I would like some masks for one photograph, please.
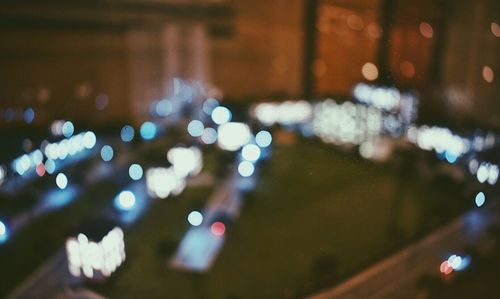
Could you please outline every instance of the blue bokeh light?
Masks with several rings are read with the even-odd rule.
[[[132,164],[129,168],[129,175],[131,178],[131,179],[136,181],[141,179],[143,175],[143,171],[142,167],[138,164]]]
[[[129,125],[126,125],[122,127],[120,134],[121,140],[124,142],[129,142],[133,140],[134,139],[135,131],[133,127]]]
[[[108,162],[112,160],[114,155],[114,151],[112,147],[108,145],[106,145],[102,147],[101,152],[101,157],[103,161]]]
[[[151,140],[156,137],[157,132],[157,128],[155,124],[151,122],[147,121],[149,122],[146,122],[141,125],[140,132],[141,137],[145,140]]]

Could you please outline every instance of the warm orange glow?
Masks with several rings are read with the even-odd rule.
[[[419,26],[419,30],[422,35],[423,36],[427,38],[432,38],[434,33],[433,28],[429,23],[425,22],[421,22]]]
[[[372,81],[378,78],[378,69],[376,65],[370,62],[368,62],[364,64],[361,71],[363,76],[367,79],[367,80]]]
[[[493,82],[494,78],[494,73],[492,69],[488,66],[484,66],[482,72],[483,77],[486,82],[491,83]]]

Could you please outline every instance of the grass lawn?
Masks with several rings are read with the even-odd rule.
[[[372,164],[350,155],[342,154],[329,147],[310,141],[299,141],[295,146],[275,148],[272,159],[263,168],[256,191],[248,197],[241,216],[228,232],[226,243],[212,270],[205,274],[190,274],[171,269],[166,264],[168,258],[187,229],[185,218],[190,208],[201,204],[210,194],[204,189],[188,191],[173,203],[161,203],[135,227],[130,230],[126,237],[128,257],[125,266],[106,284],[95,288],[110,298],[269,298],[298,297],[338,282],[369,264],[387,255],[463,210],[466,202],[460,200],[462,190],[445,179],[424,179],[415,174],[402,176],[388,166]]]

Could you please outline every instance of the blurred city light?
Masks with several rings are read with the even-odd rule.
[[[76,277],[84,276],[91,279],[95,277],[96,272],[101,274],[105,277],[109,276],[125,261],[125,245],[123,232],[120,228],[115,227],[104,236],[101,241],[97,242],[88,239],[86,235],[81,233],[75,238],[69,238],[66,242],[66,250],[69,272]]]
[[[151,140],[155,138],[157,133],[157,128],[155,124],[151,122],[146,122],[142,124],[140,128],[140,134],[143,140]]]
[[[302,100],[297,101],[286,101],[282,103],[261,103],[256,105],[252,110],[253,116],[261,123],[267,126],[270,126],[276,123],[283,125],[294,125],[306,123],[312,119],[313,115],[313,107],[309,102]]]
[[[198,137],[202,136],[204,130],[204,126],[202,122],[198,120],[193,120],[188,124],[187,129],[188,133],[193,137]]]
[[[258,160],[260,158],[261,152],[260,148],[257,145],[253,144],[246,144],[242,149],[242,155],[243,159],[248,160],[246,161],[254,162]]]
[[[250,128],[244,123],[231,122],[220,125],[217,132],[218,138],[218,145],[221,149],[229,151],[235,151],[239,149],[250,141],[251,135]]]
[[[115,207],[123,211],[128,211],[134,208],[134,207],[136,203],[136,198],[134,193],[130,191],[126,190],[119,193],[114,202],[115,203]]]
[[[35,118],[35,114],[34,110],[30,107],[31,108],[27,108],[24,113],[24,119],[26,123],[31,124]]]
[[[184,189],[186,184],[184,177],[179,177],[174,170],[173,167],[167,168],[158,167],[156,168],[151,168],[146,171],[146,183],[148,191],[151,195],[162,199],[167,198],[170,194],[177,195],[181,193]]]
[[[481,207],[485,203],[486,199],[485,194],[483,192],[479,192],[475,197],[475,203],[477,207]]]
[[[112,160],[114,155],[114,152],[112,147],[108,145],[106,145],[101,148],[101,157],[103,161],[108,162]]]
[[[201,170],[203,166],[203,160],[201,150],[196,147],[184,148],[186,147],[174,147],[168,151],[167,156],[168,161],[172,164],[175,174],[179,177],[184,178],[184,177],[197,175]]]
[[[155,107],[155,111],[158,116],[161,117],[166,117],[171,114],[173,109],[172,107],[172,103],[167,99],[163,99],[159,101],[158,101]]]
[[[272,141],[272,135],[268,131],[262,130],[257,133],[255,137],[255,141],[259,147],[264,148],[265,148],[271,145]]]
[[[6,168],[2,165],[0,165],[0,186],[2,185],[6,176]]]
[[[124,125],[126,126],[123,126],[120,132],[120,136],[122,141],[125,142],[129,142],[133,140],[134,139],[135,131],[133,127],[128,125]]]
[[[204,144],[209,144],[207,145],[214,144],[217,140],[217,131],[213,128],[205,128],[201,136],[201,139]]]
[[[62,190],[66,188],[68,184],[68,180],[65,174],[62,173],[58,173],[56,177],[56,184],[58,188]]]
[[[1,244],[7,241],[8,237],[8,229],[4,222],[0,220],[0,244]]]
[[[214,108],[211,114],[211,117],[214,123],[221,125],[225,124],[231,121],[232,117],[232,115],[231,111],[227,108],[222,106],[217,106],[219,107]]]
[[[211,226],[211,231],[213,235],[218,236],[223,236],[225,232],[225,228],[226,230],[224,223],[217,221],[218,222],[214,222]]]
[[[129,168],[128,172],[131,179],[136,181],[141,179],[143,175],[143,171],[142,167],[138,164],[132,164]]]
[[[96,136],[93,132],[89,131],[89,132],[84,133],[83,138],[83,142],[84,146],[88,149],[92,149],[96,144],[96,140],[97,142]]]
[[[215,108],[219,106],[219,102],[216,99],[212,98],[208,98],[203,102],[202,109],[204,113],[208,115],[212,115],[212,113]]]
[[[203,221],[203,216],[200,212],[196,211],[193,211],[189,213],[188,217],[188,221],[191,225],[196,226],[200,226]]]
[[[69,138],[73,135],[74,131],[74,126],[72,122],[70,121],[65,121],[62,127],[62,133],[64,137]]]
[[[254,174],[255,168],[254,164],[248,161],[243,161],[239,163],[238,168],[238,173],[243,177],[248,177]]]
[[[47,173],[52,174],[55,172],[56,168],[56,166],[54,160],[48,159],[47,159],[44,165],[45,165],[45,169]]]

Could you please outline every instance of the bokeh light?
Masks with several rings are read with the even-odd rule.
[[[58,188],[62,190],[66,188],[68,184],[68,180],[65,174],[61,173],[59,173],[56,177],[56,184]]]
[[[271,145],[272,141],[272,136],[270,132],[263,130],[261,131],[260,131],[256,134],[255,139],[256,144],[262,148],[265,148]]]
[[[142,124],[140,128],[140,134],[143,140],[151,140],[155,138],[157,133],[157,128],[155,124],[151,122],[146,122]]]
[[[187,127],[187,130],[189,134],[193,137],[198,137],[202,136],[204,128],[204,126],[202,122],[198,120],[194,120],[190,121]]]
[[[129,125],[124,125],[126,126],[123,126],[120,132],[120,136],[122,141],[125,142],[129,142],[133,140],[134,139],[135,131],[133,127]]]
[[[196,211],[193,211],[189,213],[188,218],[188,222],[193,226],[200,226],[203,221],[203,216],[200,212]]]
[[[142,167],[138,164],[132,164],[129,168],[129,175],[131,179],[136,181],[141,179],[143,176],[143,171]]]
[[[101,157],[103,161],[108,162],[112,160],[114,155],[114,151],[112,147],[108,145],[106,145],[101,148]]]
[[[232,115],[231,111],[227,108],[222,106],[217,106],[212,112],[211,117],[214,123],[219,124],[217,125],[222,125],[231,121],[232,117]]]
[[[223,236],[225,232],[225,228],[226,230],[224,223],[217,221],[218,222],[214,222],[211,226],[211,231],[213,235],[218,236]]]

